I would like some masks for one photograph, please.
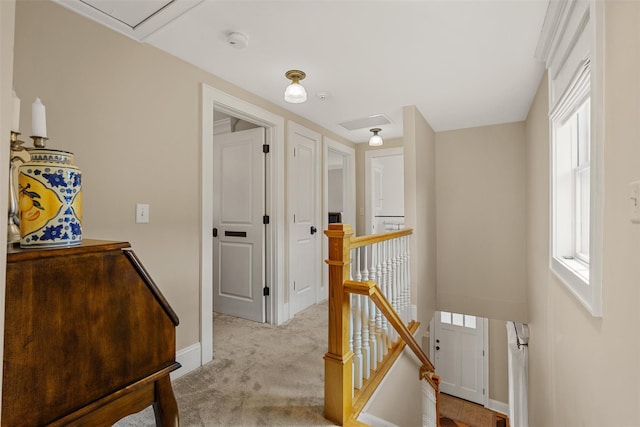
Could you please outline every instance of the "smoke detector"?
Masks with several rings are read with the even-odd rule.
[[[316,95],[321,101],[325,101],[330,96],[329,92],[325,91],[319,91],[321,92],[317,92]]]
[[[246,48],[248,45],[248,36],[240,32],[229,32],[226,37],[227,44],[235,48],[240,50]]]

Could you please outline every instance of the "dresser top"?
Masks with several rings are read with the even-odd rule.
[[[130,247],[129,242],[124,242],[101,240],[84,239],[79,245],[50,248],[20,248],[18,243],[7,246],[7,263],[27,260],[31,259],[75,255],[87,253],[121,249]]]

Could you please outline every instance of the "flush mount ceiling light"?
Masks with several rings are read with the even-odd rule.
[[[284,98],[286,102],[293,103],[304,103],[307,99],[307,94],[305,88],[300,84],[300,80],[304,79],[306,75],[303,71],[297,70],[290,70],[285,73],[286,78],[291,80],[292,82],[285,90]]]
[[[379,146],[383,145],[383,141],[382,137],[377,134],[381,131],[381,128],[373,128],[369,130],[373,133],[369,141],[369,145],[372,146]]]

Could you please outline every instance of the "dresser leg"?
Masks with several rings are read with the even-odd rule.
[[[179,427],[179,416],[177,403],[173,392],[169,375],[166,375],[155,382],[155,401],[153,405],[157,427]]]

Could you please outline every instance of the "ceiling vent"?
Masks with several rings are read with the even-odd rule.
[[[350,131],[366,128],[378,127],[384,125],[392,123],[384,114],[378,114],[367,117],[344,122],[339,123],[342,127]]]

